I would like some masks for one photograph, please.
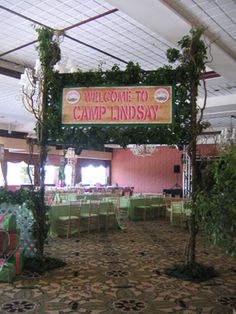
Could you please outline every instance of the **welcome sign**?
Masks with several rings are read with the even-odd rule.
[[[172,123],[173,86],[147,86],[139,85],[141,86],[117,87],[91,87],[87,88],[83,87],[72,87],[64,88],[62,94],[61,108],[62,116],[62,126],[83,125],[127,125],[150,124],[168,124]]]

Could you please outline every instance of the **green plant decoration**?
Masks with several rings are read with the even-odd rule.
[[[60,59],[60,49],[57,42],[54,39],[54,33],[52,30],[42,27],[44,28],[37,29],[38,37],[38,44],[37,48],[40,62],[42,69],[42,81],[41,92],[42,96],[41,107],[41,112],[40,117],[37,122],[36,128],[37,138],[37,143],[39,147],[40,155],[39,153],[40,184],[40,188],[38,192],[38,198],[34,204],[31,204],[35,210],[35,220],[36,218],[35,234],[37,234],[36,240],[36,248],[39,255],[43,255],[44,249],[44,242],[47,236],[48,229],[46,224],[47,218],[47,207],[44,200],[45,198],[45,169],[47,154],[48,127],[50,123],[50,118],[48,115],[48,105],[50,101],[49,97],[50,93],[49,92],[52,87],[53,67]]]
[[[151,72],[146,72],[141,69],[139,65],[130,61],[125,70],[121,71],[119,67],[115,64],[112,69],[104,72],[100,71],[80,72],[65,74],[54,73],[52,84],[53,88],[49,89],[50,98],[50,102],[48,106],[48,114],[50,122],[48,126],[48,140],[50,144],[57,145],[63,144],[68,146],[79,147],[87,149],[95,149],[104,150],[104,144],[113,143],[118,144],[125,148],[129,144],[155,143],[166,144],[177,144],[181,146],[190,142],[191,112],[190,100],[191,86],[187,81],[187,77],[180,68],[175,68],[170,66],[161,68]],[[84,127],[75,126],[67,128],[61,126],[60,108],[59,105],[62,88],[66,86],[87,86],[110,85],[137,85],[141,83],[144,84],[166,84],[175,85],[175,101],[174,120],[173,124],[164,126],[119,126],[115,127],[107,126],[98,126]]]
[[[189,154],[191,159],[192,173],[192,213],[190,221],[190,235],[186,251],[186,263],[192,265],[193,268],[196,261],[195,253],[196,249],[196,237],[198,230],[198,225],[196,224],[195,213],[197,210],[196,206],[197,188],[196,159],[197,136],[201,133],[203,126],[201,122],[204,107],[200,114],[200,118],[197,122],[197,117],[198,109],[197,104],[198,88],[200,84],[201,75],[205,72],[205,64],[207,60],[207,47],[201,38],[204,30],[202,29],[192,29],[189,35],[183,37],[179,42],[180,50],[172,49],[168,50],[167,55],[170,61],[174,62],[178,61],[179,65],[177,66],[184,75],[188,84],[190,85],[191,128],[191,140],[189,144]]]
[[[221,247],[234,257],[236,257],[236,176],[236,149],[235,145],[230,145],[223,150],[218,159],[214,161],[209,162],[203,173],[203,183],[197,196],[196,205],[198,210],[196,216],[198,222],[203,232],[204,237],[207,243],[213,246],[218,245]]]

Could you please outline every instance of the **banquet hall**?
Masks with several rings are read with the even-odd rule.
[[[2,0],[0,6],[0,109],[0,286],[3,292],[0,297],[0,313],[149,313],[236,313],[236,255],[235,212],[236,74],[236,3],[232,0],[197,1],[193,0],[85,0],[43,0],[25,1]],[[203,64],[197,78],[198,82],[195,97],[191,93],[194,87],[190,84],[191,72],[188,67],[194,57],[187,53],[194,45],[187,46],[189,36],[197,36],[201,32]],[[205,278],[193,279],[187,276],[177,277],[170,273],[175,265],[184,265],[191,259],[206,267]],[[170,65],[171,51],[176,53],[174,65]],[[40,263],[48,258],[47,270]],[[180,79],[178,69],[184,69]],[[196,241],[192,250],[190,241]],[[196,120],[198,129],[192,128]]]

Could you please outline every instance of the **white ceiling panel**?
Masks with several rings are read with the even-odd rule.
[[[31,113],[27,112],[23,105],[21,101],[21,97],[19,81],[20,80],[5,76],[0,75],[0,92],[1,90],[0,105],[1,110],[0,113],[0,129],[7,129],[10,131],[18,130],[24,132],[29,132],[29,130],[33,130],[35,123],[35,118]]]

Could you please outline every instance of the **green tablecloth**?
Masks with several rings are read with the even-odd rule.
[[[63,202],[67,203],[71,201],[76,201],[77,199],[77,193],[61,192],[56,192],[54,196],[53,202],[55,203],[59,203]]]
[[[53,203],[55,204],[68,203],[72,201],[89,200],[95,200],[99,198],[99,196],[98,194],[90,193],[86,193],[78,194],[74,192],[73,193],[67,192],[56,192],[53,198]]]

